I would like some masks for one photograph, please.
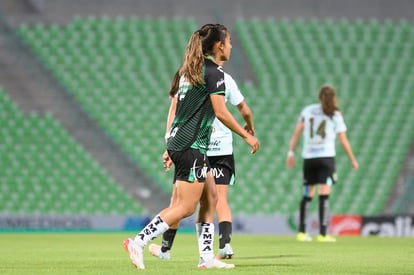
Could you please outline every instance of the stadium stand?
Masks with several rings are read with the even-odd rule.
[[[142,213],[143,208],[135,201],[133,197],[120,187],[76,141],[61,126],[50,114],[40,118],[37,114],[25,115],[6,94],[4,90],[0,88],[0,116],[3,123],[1,129],[2,151],[0,159],[2,170],[0,190],[0,213],[5,214],[58,214],[97,215],[101,214],[120,215]]]
[[[262,152],[253,156],[248,155],[248,149],[239,138],[235,137],[235,151],[237,163],[237,186],[229,195],[235,213],[278,213],[290,214],[297,211],[301,190],[300,164],[292,171],[287,171],[284,164],[286,151],[295,120],[304,104],[316,101],[315,95],[321,85],[328,82],[337,88],[340,101],[349,129],[348,134],[362,168],[357,173],[353,173],[346,157],[338,147],[337,167],[339,174],[339,183],[333,192],[332,212],[375,215],[382,211],[390,189],[395,181],[406,151],[414,135],[414,126],[409,120],[414,114],[410,99],[414,81],[411,61],[414,54],[414,38],[413,25],[407,21],[319,20],[277,20],[270,18],[266,20],[254,19],[238,19],[233,36],[237,35],[255,73],[257,84],[239,83],[255,115],[257,132],[262,144]],[[159,19],[78,17],[66,25],[23,25],[17,30],[20,36],[40,59],[122,148],[166,190],[170,190],[171,175],[159,171],[159,159],[164,146],[165,113],[157,112],[157,103],[166,101],[170,78],[180,63],[180,58],[189,34],[198,26],[194,19]]]
[[[409,61],[414,52],[412,44],[414,38],[413,25],[405,21],[394,22],[388,20],[381,22],[374,20],[367,21],[327,20],[292,20],[286,19],[277,21],[273,19],[258,20],[239,20],[236,26],[244,48],[257,74],[259,87],[253,94],[260,96],[248,100],[255,100],[257,110],[278,110],[267,120],[260,119],[267,132],[262,138],[262,143],[273,149],[262,153],[266,155],[263,170],[274,171],[270,182],[264,182],[259,178],[260,185],[268,185],[268,192],[278,192],[274,188],[281,188],[284,196],[293,192],[300,198],[300,192],[286,186],[300,181],[298,170],[285,176],[283,162],[289,136],[293,128],[294,117],[298,115],[303,104],[316,101],[315,94],[321,84],[330,83],[337,87],[341,105],[349,128],[348,134],[361,163],[361,169],[356,173],[351,172],[347,157],[340,151],[337,163],[340,183],[336,186],[333,196],[333,213],[344,213],[377,214],[381,212],[391,187],[395,181],[406,152],[413,137],[414,129],[408,118],[414,113],[409,103],[410,91],[413,87],[412,68]],[[292,204],[287,206],[287,211],[293,211],[297,206],[297,200],[291,200]],[[282,156],[281,162],[276,156]]]

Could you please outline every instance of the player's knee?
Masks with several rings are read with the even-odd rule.
[[[197,207],[198,203],[196,202],[185,202],[187,203],[181,204],[178,208],[181,213],[181,216],[184,218],[192,215],[195,211]]]

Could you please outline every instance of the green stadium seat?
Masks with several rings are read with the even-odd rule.
[[[88,154],[84,149],[80,147],[51,115],[41,116],[34,114],[25,115],[17,108],[4,91],[0,88],[0,107],[4,122],[1,132],[3,139],[0,163],[4,172],[0,192],[8,196],[1,196],[0,205],[0,213],[7,214],[117,214],[121,215],[142,213],[143,209],[125,190],[121,189],[117,183],[112,181],[109,176]],[[102,210],[98,202],[107,201],[109,206]],[[116,198],[126,203],[128,207],[113,200],[112,194],[116,194]],[[92,178],[100,179],[91,186]],[[106,187],[101,193],[100,187]]]

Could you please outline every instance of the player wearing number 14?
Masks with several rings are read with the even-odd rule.
[[[305,107],[302,111],[291,139],[286,163],[289,168],[293,168],[295,162],[294,155],[294,151],[301,133],[303,136],[303,147],[302,156],[304,160],[303,165],[303,195],[300,204],[298,241],[311,241],[312,237],[307,234],[306,229],[306,216],[309,205],[314,195],[316,186],[318,186],[319,204],[319,226],[320,233],[316,241],[325,242],[334,242],[335,238],[327,234],[327,229],[329,221],[329,197],[331,190],[331,186],[336,183],[335,156],[336,156],[335,147],[336,136],[338,136],[341,144],[350,159],[353,169],[357,170],[359,165],[354,155],[346,134],[347,127],[342,115],[337,106],[336,101],[335,89],[327,84],[321,87],[319,94],[319,104],[312,104]]]

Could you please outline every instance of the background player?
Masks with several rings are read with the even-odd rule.
[[[319,104],[313,104],[305,107],[302,111],[291,139],[287,159],[287,168],[293,168],[295,163],[294,156],[294,151],[298,140],[301,134],[303,134],[303,147],[302,156],[304,160],[303,165],[304,191],[300,206],[298,241],[312,241],[311,236],[306,233],[306,216],[308,207],[314,195],[316,185],[318,185],[319,203],[319,213],[320,233],[317,238],[317,241],[326,242],[335,242],[335,238],[327,234],[327,229],[329,221],[329,196],[331,192],[331,186],[336,183],[335,158],[335,140],[337,134],[343,148],[347,154],[351,162],[353,169],[357,170],[359,165],[354,155],[346,134],[347,129],[342,115],[339,110],[336,101],[335,89],[330,86],[325,85],[321,87],[319,94]]]

